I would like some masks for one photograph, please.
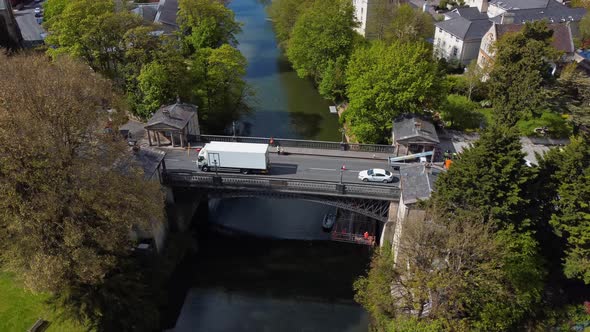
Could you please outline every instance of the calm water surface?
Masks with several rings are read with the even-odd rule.
[[[368,318],[366,313],[353,299],[352,282],[366,270],[370,256],[369,247],[327,241],[329,235],[321,230],[321,222],[324,214],[335,212],[333,207],[305,201],[251,198],[242,199],[210,200],[207,213],[199,212],[193,219],[201,224],[198,231],[199,252],[185,261],[178,270],[179,282],[188,283],[181,295],[184,300],[174,331],[269,332],[313,331],[368,332]],[[264,6],[256,0],[234,0],[230,6],[235,11],[237,19],[244,23],[243,33],[238,36],[239,48],[248,60],[249,65],[246,79],[257,93],[249,102],[253,112],[239,121],[237,127],[240,135],[296,138],[339,141],[338,118],[328,112],[329,103],[322,99],[309,81],[299,79],[282,57],[277,45],[271,23],[267,20]]]
[[[282,55],[277,43],[271,23],[267,18],[265,6],[257,0],[233,0],[229,7],[235,12],[237,20],[243,23],[243,31],[238,37],[239,44],[238,48],[246,58],[248,62],[246,80],[255,92],[255,96],[249,100],[249,106],[253,109],[252,113],[242,119],[238,125],[241,134],[251,136],[295,138],[334,141],[340,140],[338,119],[336,115],[329,112],[330,103],[321,97],[310,81],[298,78]]]

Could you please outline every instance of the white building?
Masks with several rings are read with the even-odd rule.
[[[465,7],[456,9],[445,15],[445,20],[435,24],[434,49],[434,55],[438,58],[444,58],[450,61],[457,61],[463,65],[466,65],[473,60],[477,59],[482,38],[489,29],[492,24],[487,16],[473,7]]]
[[[389,24],[390,23],[389,19],[393,9],[395,6],[406,2],[406,0],[352,0],[354,11],[355,19],[359,22],[359,26],[355,29],[358,33],[367,38],[374,38],[379,36],[382,32],[384,25]]]
[[[450,61],[454,60],[466,65],[473,60],[478,59],[482,39],[492,25],[521,24],[542,20],[547,20],[550,24],[557,23],[564,25],[567,21],[575,37],[578,23],[587,11],[582,8],[569,8],[554,0],[491,0],[466,0],[466,4],[473,7],[459,8],[445,14],[445,20],[436,24],[434,44],[434,55],[439,58],[444,58]],[[557,34],[554,38],[558,39],[563,38],[564,34]]]

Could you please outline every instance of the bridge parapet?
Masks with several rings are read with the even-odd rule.
[[[351,151],[378,153],[386,153],[391,154],[395,152],[395,147],[390,145],[369,144],[347,143],[324,141],[304,140],[277,138],[273,138],[273,141],[283,147],[308,148],[313,149],[336,150],[341,150],[343,149]],[[260,137],[229,136],[217,135],[201,135],[199,139],[203,142],[219,141],[226,142],[263,143],[261,144],[269,143],[270,138]]]
[[[183,187],[196,187],[216,189],[239,190],[252,190],[285,193],[295,193],[325,196],[350,197],[386,201],[398,200],[400,195],[400,189],[390,185],[358,184],[323,181],[306,180],[268,176],[254,176],[231,174],[216,175],[211,173],[206,173],[186,170],[167,170],[163,175],[163,182],[167,185]]]

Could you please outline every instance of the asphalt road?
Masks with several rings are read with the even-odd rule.
[[[34,15],[34,8],[38,7],[42,7],[42,3],[36,3],[30,0],[22,9],[14,11],[14,15],[17,22],[25,43],[28,46],[34,46],[43,43],[43,34],[45,33],[41,25],[37,23],[37,19]]]
[[[346,169],[342,174],[343,182],[356,183],[363,183],[358,178],[358,172],[371,168],[383,168],[392,171],[396,176],[396,172],[391,169],[384,160],[358,159],[345,159],[333,157],[310,155],[278,155],[275,153],[270,153],[269,157],[271,165],[270,175],[276,177],[324,181],[340,181],[340,170],[344,163]],[[166,150],[167,154],[165,160],[167,169],[197,170],[196,164],[197,154],[193,149],[188,156],[186,151],[178,150]],[[397,186],[399,183],[399,177],[395,177],[393,184],[381,184],[375,183],[375,185],[380,185]]]

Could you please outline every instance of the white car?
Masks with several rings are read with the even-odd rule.
[[[393,181],[393,174],[389,171],[383,169],[379,169],[375,168],[376,169],[370,169],[359,172],[358,178],[365,182],[376,182],[389,183]]]
[[[43,10],[39,7],[37,7],[34,9],[34,13],[36,14],[40,14],[42,11]]]

